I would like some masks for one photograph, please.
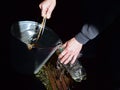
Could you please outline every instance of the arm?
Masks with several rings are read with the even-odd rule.
[[[112,4],[108,6],[108,3],[104,4],[104,7],[103,4],[97,4],[99,5],[92,3],[94,4],[87,3],[86,7],[83,9],[85,10],[83,16],[84,20],[82,28],[78,34],[74,37],[68,41],[63,45],[64,50],[59,56],[59,58],[61,62],[62,63],[66,64],[70,62],[73,64],[75,61],[81,50],[83,46],[84,45],[89,41],[95,38],[102,32],[105,30],[107,30],[108,27],[113,23],[117,16],[120,10],[119,11],[116,5],[118,4],[116,4],[110,3]]]
[[[95,38],[99,33],[99,31],[95,26],[86,24],[84,25],[83,26],[81,32],[78,33],[75,37],[75,38],[79,43],[84,44],[85,44],[89,41]]]
[[[81,32],[80,32],[74,37],[68,41],[64,44],[63,44],[62,48],[64,48],[64,50],[59,56],[59,60],[60,58],[61,63],[67,64],[67,63],[71,62],[71,64],[73,64],[78,56],[79,56],[80,51],[81,51],[84,44],[85,44],[90,40],[91,40],[96,37],[99,33],[96,27],[95,29],[95,26],[86,24],[85,24],[81,30]]]

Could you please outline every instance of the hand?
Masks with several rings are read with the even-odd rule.
[[[46,16],[48,20],[50,18],[53,11],[56,5],[56,0],[45,0],[39,4],[39,6],[41,10],[41,16],[44,17]]]
[[[80,43],[74,38],[71,39],[64,44],[63,43],[62,48],[64,48],[63,52],[57,57],[60,59],[60,62],[66,64],[70,62],[72,65],[74,63],[78,56],[81,50],[83,45]]]

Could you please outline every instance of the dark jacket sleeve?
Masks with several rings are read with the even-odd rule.
[[[83,44],[85,44],[89,41],[93,39],[98,35],[109,27],[120,14],[120,6],[119,2],[115,1],[116,0],[112,1],[106,0],[105,1],[101,0],[90,0],[88,1],[83,3],[83,12],[82,12],[83,14],[84,22],[82,27],[79,33],[75,36],[76,40]]]
[[[79,33],[75,36],[76,40],[83,44],[87,43],[88,41],[94,38],[99,34],[98,29],[94,26],[86,24],[82,27],[82,29],[80,33]]]

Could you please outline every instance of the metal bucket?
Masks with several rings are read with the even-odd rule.
[[[34,38],[35,38],[38,33],[39,29],[41,28],[41,24],[37,22],[33,21],[19,21],[15,23],[11,26],[11,33],[12,37],[11,44],[11,59],[12,65],[15,69],[18,72],[28,74],[36,74],[41,68],[48,60],[53,54],[56,50],[58,46],[61,42],[61,41],[58,35],[51,29],[47,27],[45,27],[45,29],[42,35],[38,40],[36,43],[36,47],[33,47],[30,51],[27,47],[28,44],[34,43]]]

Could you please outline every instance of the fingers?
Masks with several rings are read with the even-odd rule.
[[[52,6],[48,8],[46,15],[48,19],[50,19],[52,12],[54,8],[54,6]]]
[[[61,54],[60,54],[58,58],[60,59],[61,63],[68,64],[66,63],[70,63],[73,64],[77,58],[82,48],[82,43],[81,45],[78,41],[77,42],[75,38],[72,38],[72,39],[66,42],[62,47],[64,49]]]
[[[72,65],[75,61],[77,57],[76,55],[78,55],[74,53],[69,51],[68,53],[66,49],[58,56],[60,57],[58,57],[61,63],[66,64],[71,63]]]
[[[76,54],[72,59],[71,62],[71,64],[74,64],[75,60],[76,62],[77,56]]]
[[[66,47],[66,43],[64,44],[59,48],[62,48],[63,50],[60,54],[58,58],[61,59],[63,56],[64,55],[66,54],[66,50],[63,49]]]
[[[64,53],[66,54],[62,53],[61,52],[61,56],[60,58],[59,56],[60,62],[66,64],[64,62],[68,59],[69,55],[70,54]]]
[[[48,9],[47,5],[46,5],[43,3],[42,2],[39,6],[41,10],[41,16],[44,17],[46,16],[48,19],[47,14]]]
[[[73,57],[73,53],[67,49],[67,43],[63,44],[61,48],[63,48],[63,50],[59,56],[58,58],[59,58],[61,63],[66,64],[67,64],[71,61]]]
[[[66,64],[70,63],[73,64],[77,58],[77,55],[72,55],[74,54],[70,55],[67,53],[68,54],[64,54],[62,53],[60,58],[59,58],[61,63]]]
[[[41,10],[41,16],[44,17],[46,16],[47,19],[50,19],[52,13],[54,9],[56,4],[55,0],[46,0],[42,2],[39,6]]]
[[[77,52],[74,52],[67,49],[69,48],[65,48],[66,47],[66,44],[64,44],[64,46],[65,49],[62,51],[58,58],[59,58],[60,62],[64,64],[68,64],[69,63],[73,64],[77,58],[79,54],[79,51],[75,50]],[[62,45],[62,47],[63,47],[63,46]]]
[[[70,56],[68,56],[66,60],[65,59],[64,64],[68,64],[70,61],[71,63],[71,61],[73,57],[71,54]]]

